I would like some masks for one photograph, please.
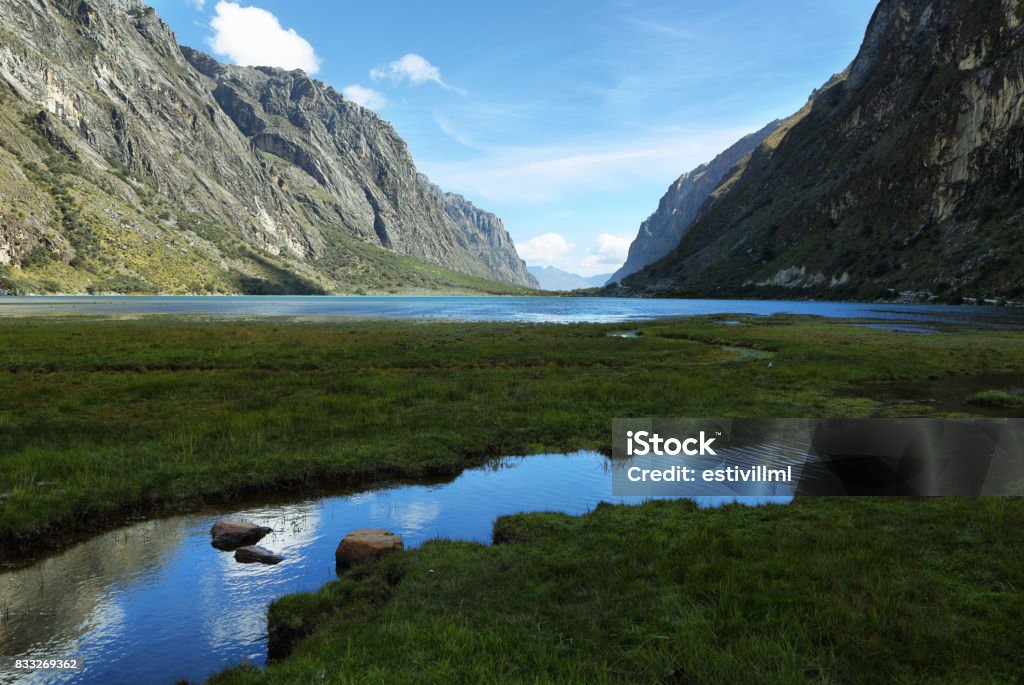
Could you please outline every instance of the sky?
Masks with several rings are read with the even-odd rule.
[[[150,0],[181,42],[229,63],[303,69],[388,120],[408,144],[418,168],[446,190],[456,192],[502,218],[522,256],[531,265],[554,266],[585,275],[613,272],[621,265],[641,222],[655,210],[659,200],[677,176],[709,160],[741,137],[800,109],[812,90],[846,67],[856,54],[877,0],[521,0],[513,4],[438,0],[430,3],[252,0]]]

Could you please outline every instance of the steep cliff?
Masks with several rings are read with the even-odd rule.
[[[1024,179],[1024,1],[990,0],[968,3],[947,0],[883,0],[874,14],[861,49],[848,72],[825,87],[772,151],[763,146],[753,153],[743,174],[715,201],[704,206],[672,254],[623,281],[628,292],[709,296],[890,297],[900,294],[957,301],[962,297],[1024,297]]]
[[[25,291],[102,292],[349,292],[361,289],[446,288],[462,277],[503,280],[508,271],[495,272],[460,243],[465,231],[449,218],[442,203],[422,188],[408,149],[389,124],[301,72],[223,66],[203,54],[182,48],[153,10],[134,0],[0,0],[0,289]],[[452,270],[431,272],[431,263]]]
[[[489,272],[503,281],[535,289],[540,287],[538,281],[527,269],[525,262],[519,257],[512,240],[500,218],[493,214],[480,209],[460,195],[445,192],[421,173],[418,180],[426,192],[441,202],[445,212],[455,227],[455,237],[460,247],[476,260],[487,267]]]
[[[684,233],[712,194],[758,146],[779,127],[780,121],[775,121],[758,131],[743,138],[707,164],[703,164],[679,177],[662,198],[656,211],[641,224],[637,236],[631,244],[626,262],[611,278],[610,282],[617,282],[670,253],[679,243]]]

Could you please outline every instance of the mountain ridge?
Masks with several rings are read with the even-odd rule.
[[[636,237],[630,246],[626,262],[612,275],[611,280],[616,282],[667,255],[676,247],[691,223],[708,199],[727,177],[736,172],[735,167],[783,123],[778,120],[770,123],[758,131],[745,136],[709,162],[681,175],[669,188],[660,201],[657,210],[642,223]]]
[[[567,291],[596,288],[604,286],[613,274],[603,274],[587,277],[555,267],[528,266],[528,270],[537,280],[543,290],[552,291]]]
[[[363,289],[427,288],[476,279],[504,281],[515,287],[537,287],[518,261],[511,240],[484,236],[469,249],[472,224],[457,225],[440,201],[423,186],[404,142],[387,122],[299,71],[225,65],[179,44],[152,8],[134,0],[44,1],[0,0],[0,229],[0,290],[38,292],[347,292]],[[403,283],[402,271],[420,274]],[[383,251],[367,250],[352,239]],[[393,259],[390,253],[417,261]]]
[[[1024,297],[1019,265],[1024,255],[1021,226],[1024,203],[1024,104],[1024,5],[1018,0],[988,1],[967,6],[947,0],[882,0],[873,16],[861,49],[848,70],[817,92],[804,116],[788,131],[774,150],[756,149],[743,175],[714,202],[704,206],[672,253],[623,281],[619,294],[718,297],[812,297],[836,299],[887,299],[903,296],[956,302],[963,298]]]

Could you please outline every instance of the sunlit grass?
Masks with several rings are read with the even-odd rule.
[[[438,323],[417,321],[208,321],[158,316],[139,320],[5,319],[0,322],[0,547],[5,554],[105,526],[129,515],[181,508],[286,487],[448,474],[498,455],[610,448],[611,419],[630,416],[717,416],[782,417],[929,414],[927,405],[896,405],[835,391],[865,381],[917,381],[942,375],[992,374],[1024,369],[1021,333],[971,330],[923,337],[802,318],[749,319],[744,326],[723,326],[708,318],[643,324],[637,338],[608,337],[625,326]]]

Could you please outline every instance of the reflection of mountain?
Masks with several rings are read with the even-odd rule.
[[[125,589],[144,584],[161,570],[187,534],[187,523],[182,517],[144,522],[100,536],[26,568],[0,574],[0,611],[9,617],[0,621],[0,655],[19,655],[31,652],[64,657],[72,653],[65,650],[87,631],[119,631],[119,612],[111,588]]]

